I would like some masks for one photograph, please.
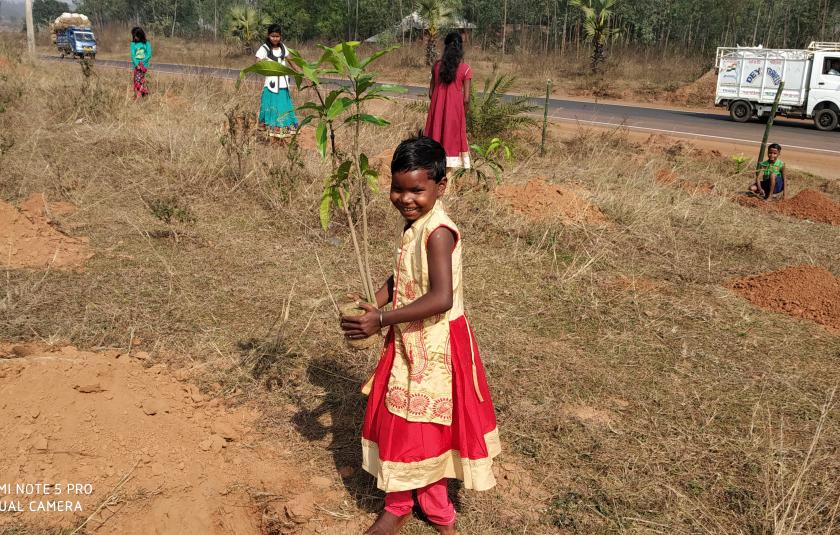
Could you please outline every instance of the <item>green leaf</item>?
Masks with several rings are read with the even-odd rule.
[[[320,154],[322,158],[326,158],[327,144],[327,125],[325,121],[320,121],[316,129],[315,135],[316,145]]]
[[[369,160],[366,154],[362,153],[359,156],[359,168],[362,174],[366,174],[368,170],[370,170],[369,164]]]
[[[353,104],[353,100],[346,97],[342,97],[334,101],[329,108],[326,115],[328,120],[332,120],[343,113],[345,111]]]
[[[348,67],[352,69],[359,69],[361,66],[358,57],[355,52],[355,48],[360,43],[356,42],[346,42],[339,45],[341,51],[343,55]]]
[[[399,45],[393,45],[391,46],[376,52],[367,58],[363,60],[359,66],[363,69],[367,67],[371,63],[386,54],[391,52],[399,47]]]
[[[373,74],[363,74],[356,79],[356,91],[357,95],[361,95],[375,83]]]
[[[303,104],[297,107],[296,111],[312,110],[316,112],[320,115],[324,115],[323,108],[320,104],[311,101]]]
[[[378,173],[374,170],[370,170],[370,172],[366,174],[367,182],[368,186],[373,192],[378,194],[380,192],[378,180]]]
[[[353,163],[352,160],[346,160],[340,164],[336,171],[334,175],[336,184],[339,184],[347,179],[348,176]]]
[[[313,121],[314,117],[314,116],[310,115],[306,115],[302,120],[300,120],[296,135],[299,135],[302,131],[303,127],[307,125]]]
[[[237,86],[237,88],[249,73],[253,73],[265,76],[290,76],[296,79],[300,77],[300,74],[292,69],[275,61],[267,60],[261,60],[246,68],[241,70]]]
[[[331,206],[334,200],[332,193],[332,188],[327,188],[323,193],[319,209],[320,222],[323,230],[327,231],[330,221]]]
[[[380,117],[368,114],[354,114],[346,119],[344,122],[346,124],[352,124],[362,122],[372,124],[378,126],[386,126],[390,124],[390,122]]]

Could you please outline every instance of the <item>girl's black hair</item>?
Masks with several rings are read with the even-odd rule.
[[[774,148],[780,152],[781,152],[782,148],[780,144],[776,143],[770,143],[772,144],[768,145],[768,150],[772,149]]]
[[[438,183],[446,176],[446,154],[441,144],[430,138],[418,134],[403,141],[399,144],[394,153],[391,164],[391,173],[403,172],[419,170],[426,170],[429,178]]]
[[[133,42],[146,43],[147,41],[146,35],[144,31],[141,27],[137,26],[132,28],[131,32],[132,40]]]
[[[282,26],[278,23],[273,23],[268,26],[266,34],[265,44],[267,44],[270,50],[273,46],[271,42],[269,37],[271,33],[279,33],[282,37]]]
[[[446,37],[444,42],[445,46],[439,72],[440,80],[445,84],[451,83],[455,80],[457,69],[463,58],[463,39],[459,31],[452,31]]]

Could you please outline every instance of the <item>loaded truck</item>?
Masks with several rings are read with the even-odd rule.
[[[717,79],[715,105],[727,108],[733,121],[746,122],[752,119],[768,120],[779,84],[784,83],[777,114],[797,119],[812,119],[817,129],[827,131],[837,128],[840,117],[840,43],[822,42],[812,42],[807,49],[774,49],[758,47],[718,47],[716,57]]]
[[[76,13],[62,13],[51,26],[52,39],[62,58],[66,56],[83,58],[88,57],[95,58],[97,49],[95,37],[88,16]]]

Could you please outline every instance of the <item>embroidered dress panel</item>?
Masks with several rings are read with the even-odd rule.
[[[402,308],[430,291],[430,286],[427,253],[427,242],[432,233],[440,227],[446,227],[455,234],[456,242],[452,255],[453,291],[453,306],[448,312],[422,320],[395,325],[395,356],[390,375],[385,403],[390,412],[411,422],[429,422],[450,425],[452,421],[452,370],[450,340],[450,323],[464,314],[463,294],[461,283],[461,240],[457,228],[438,202],[429,213],[416,221],[403,233],[394,272],[395,286],[393,308]]]

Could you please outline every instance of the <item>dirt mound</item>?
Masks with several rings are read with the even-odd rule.
[[[833,330],[840,330],[840,280],[825,268],[809,266],[796,266],[779,271],[737,280],[731,284],[731,288],[738,294],[757,306],[796,317],[812,320]]]
[[[712,68],[696,80],[679,88],[666,96],[669,102],[693,106],[701,106],[712,107],[714,103],[714,98],[717,82],[717,76]]]
[[[691,194],[704,193],[713,193],[716,185],[705,182],[692,182],[681,177],[673,171],[669,169],[662,169],[656,172],[655,180],[661,184],[679,188]]]
[[[524,185],[506,185],[498,187],[494,192],[495,196],[508,204],[517,212],[521,213],[534,220],[544,220],[559,219],[565,224],[581,223],[592,224],[603,224],[608,221],[599,208],[586,200],[588,193],[582,188],[574,186],[562,186],[548,182],[543,178],[533,178]]]
[[[795,196],[781,201],[767,202],[753,196],[742,196],[737,199],[739,203],[745,206],[757,208],[769,212],[776,212],[796,218],[835,225],[840,225],[840,204],[824,194],[812,189],[804,189]]]
[[[77,238],[68,236],[56,229],[52,219],[57,216],[70,215],[76,208],[69,203],[47,202],[43,194],[36,194],[31,196],[21,204],[20,210],[8,203],[0,201],[0,265],[15,268],[71,268],[80,266],[93,255],[86,237]]]
[[[335,532],[326,527],[332,519],[318,516],[318,502],[328,509],[341,502],[327,477],[307,479],[292,459],[265,445],[253,427],[260,414],[245,408],[227,408],[217,399],[207,399],[194,385],[179,383],[162,364],[148,368],[116,349],[95,353],[68,347],[50,347],[31,344],[0,344],[0,429],[0,451],[7,453],[0,465],[0,501],[11,514],[0,514],[0,532],[4,524],[23,523],[38,527],[76,526],[91,516],[85,530],[123,535],[168,534],[190,535]],[[29,485],[48,484],[47,490]]]

